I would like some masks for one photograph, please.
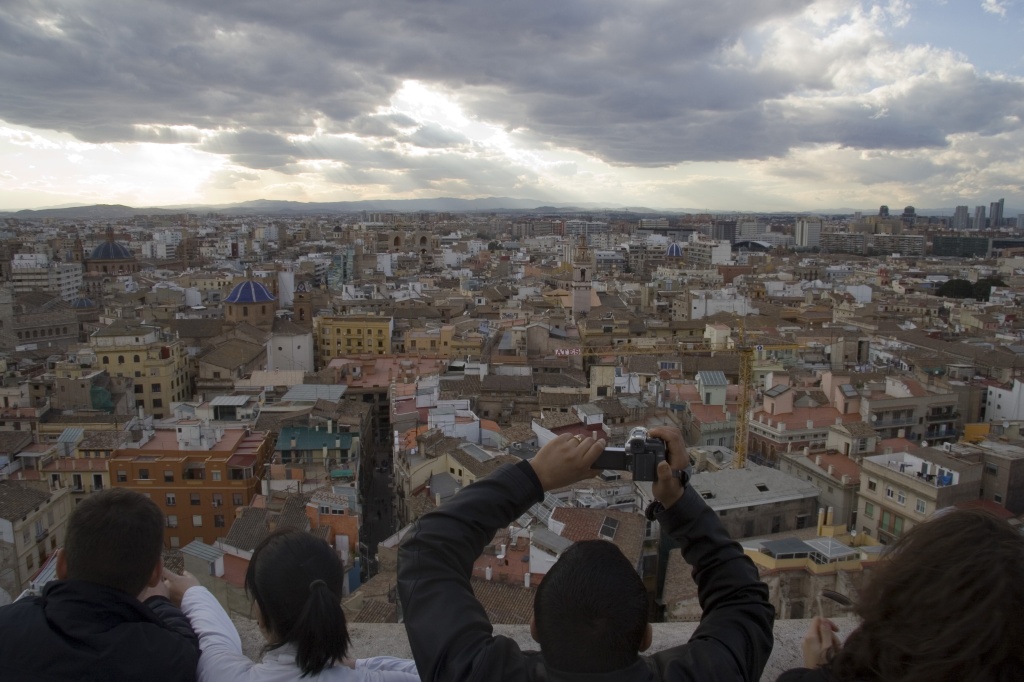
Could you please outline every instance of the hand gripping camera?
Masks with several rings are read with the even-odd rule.
[[[606,470],[619,470],[632,472],[634,481],[653,481],[657,479],[657,465],[666,458],[667,452],[666,444],[662,439],[650,437],[646,428],[636,427],[630,430],[624,447],[606,447],[592,466],[593,469]],[[686,471],[673,469],[673,474],[685,484],[689,477],[689,466]]]

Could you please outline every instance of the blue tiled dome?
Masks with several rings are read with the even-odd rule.
[[[683,257],[684,254],[682,249],[678,243],[673,243],[669,245],[666,254],[667,257],[674,258]]]
[[[223,303],[261,303],[270,302],[276,300],[274,296],[260,283],[251,280],[247,280],[240,283],[234,287],[228,296],[224,299]]]
[[[85,297],[79,297],[72,300],[70,305],[74,309],[86,309],[96,307],[96,303],[92,299]]]
[[[94,248],[92,252],[90,260],[133,260],[134,257],[131,251],[126,246],[114,241],[105,241]]]

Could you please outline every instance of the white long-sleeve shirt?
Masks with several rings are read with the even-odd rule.
[[[260,663],[255,663],[243,653],[239,635],[228,615],[213,595],[205,588],[196,586],[188,589],[182,598],[182,610],[189,619],[200,641],[201,655],[199,660],[198,673],[200,682],[294,682],[310,680],[316,682],[419,682],[414,661],[389,657],[379,657],[357,660],[355,669],[339,664],[324,670],[318,676],[301,678],[301,671],[296,662],[294,646],[289,644],[267,652]]]

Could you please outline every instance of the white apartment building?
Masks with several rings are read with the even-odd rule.
[[[16,294],[27,293],[36,290],[47,291],[58,295],[64,300],[70,302],[78,296],[83,284],[82,263],[66,263],[50,261],[45,254],[16,254],[11,263],[11,279]]]
[[[698,268],[710,268],[715,265],[729,263],[732,258],[732,246],[729,241],[700,239],[698,235],[693,235],[688,243],[684,245],[685,259],[687,265]]]
[[[1011,388],[989,387],[987,391],[985,410],[985,422],[1001,422],[1005,420],[1016,421],[1024,419],[1024,384],[1014,378]]]
[[[815,248],[821,246],[822,220],[819,218],[801,218],[796,221],[795,238],[798,247],[807,248]]]

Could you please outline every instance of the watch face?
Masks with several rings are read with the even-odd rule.
[[[653,500],[647,507],[645,511],[645,517],[650,521],[654,521],[657,514],[661,513],[666,508],[659,502],[661,501]]]

